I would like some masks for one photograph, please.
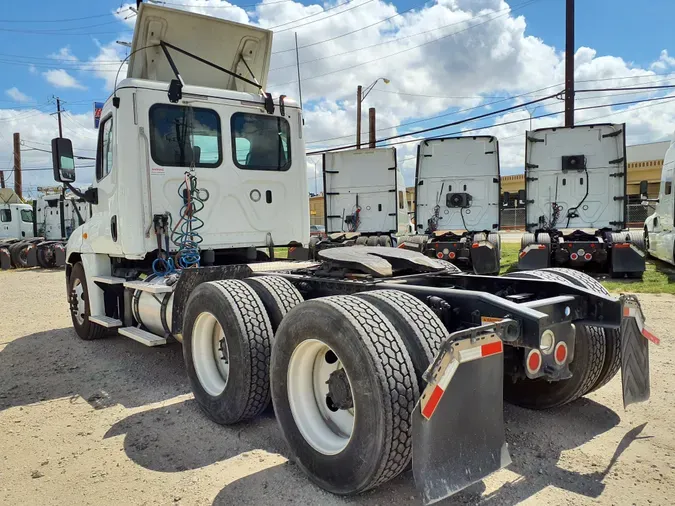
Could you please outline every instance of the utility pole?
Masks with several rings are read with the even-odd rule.
[[[565,126],[568,127],[574,126],[574,95],[575,91],[574,70],[575,36],[575,0],[566,0],[566,43],[565,66]]]
[[[0,170],[0,188],[3,189],[5,188],[5,184],[4,171]]]
[[[21,148],[20,133],[14,133],[13,136],[14,164],[14,178],[15,192],[19,198],[22,198],[22,185],[21,162]]]
[[[357,115],[356,138],[356,148],[359,149],[361,148],[361,111],[362,91],[362,87],[360,84],[357,88]]]
[[[55,97],[56,101],[57,109],[58,124],[59,130],[59,138],[63,138],[62,131],[61,110],[60,103],[60,99],[57,97]]]
[[[376,112],[375,108],[369,108],[369,148],[375,148],[376,118]]]

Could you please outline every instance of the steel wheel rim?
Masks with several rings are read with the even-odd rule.
[[[80,326],[84,324],[86,313],[85,312],[84,289],[82,284],[79,279],[75,279],[73,283],[72,289],[74,293],[73,298],[73,303],[74,307],[73,310],[73,314],[77,322]]]
[[[345,449],[351,439],[355,420],[355,408],[332,410],[329,406],[328,396],[329,392],[327,381],[333,371],[344,370],[341,360],[329,346],[317,339],[311,339],[302,342],[294,351],[289,362],[287,377],[287,388],[290,407],[296,426],[307,443],[320,453],[327,455],[336,455]],[[346,376],[350,392],[354,392],[349,377]]]
[[[208,312],[203,312],[196,318],[192,332],[192,348],[193,364],[200,383],[204,390],[210,395],[215,397],[219,395],[225,390],[229,377],[229,352],[222,327],[214,315]]]

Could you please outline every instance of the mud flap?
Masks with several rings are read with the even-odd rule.
[[[310,253],[309,249],[301,246],[291,246],[288,249],[287,259],[292,260],[300,260],[305,261],[310,259]]]
[[[622,274],[642,273],[646,270],[645,253],[634,245],[626,243],[614,244],[611,250],[611,273]]]
[[[648,400],[650,395],[649,346],[649,340],[656,344],[660,342],[644,324],[644,317],[636,297],[632,296],[622,296],[624,318],[621,324],[621,371],[624,408],[631,404]]]
[[[60,244],[53,244],[54,254],[54,265],[59,268],[65,266],[66,260],[66,249],[64,245]]]
[[[492,274],[499,273],[500,267],[500,260],[498,257],[498,251],[494,244],[487,241],[481,241],[472,244],[470,251],[471,260],[474,272],[477,274]]]
[[[424,375],[428,383],[413,413],[413,470],[416,486],[421,493],[425,504],[432,504],[450,496],[496,471],[510,464],[511,460],[505,440],[503,418],[503,344],[497,333],[497,324],[488,324],[483,326],[455,333],[444,343],[434,362]]]
[[[8,249],[3,247],[4,248],[0,248],[0,269],[4,270],[8,270],[12,268],[11,256]]]
[[[37,258],[37,248],[36,244],[32,244],[26,248],[26,267],[34,267],[38,265]]]
[[[519,252],[518,265],[518,270],[535,270],[550,267],[550,245],[546,244],[532,244],[527,246]]]

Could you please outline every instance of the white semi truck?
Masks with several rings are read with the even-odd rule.
[[[658,197],[655,202],[650,202],[648,198],[648,181],[641,182],[641,193],[648,203],[655,203],[654,212],[645,220],[644,229],[644,243],[647,250],[650,255],[671,264],[675,264],[675,199],[673,193],[673,184],[675,177],[675,136],[674,136],[664,158]]]
[[[326,248],[357,245],[380,246],[391,247],[396,241],[396,237],[411,232],[411,223],[404,179],[397,165],[396,148],[378,148],[374,149],[356,149],[325,153],[323,157],[324,220],[327,237],[323,241],[311,240],[310,256],[315,257],[316,252]]]
[[[608,272],[615,276],[641,277],[645,269],[645,250],[642,232],[627,230],[627,198],[626,194],[627,168],[624,124],[596,124],[540,129],[526,133],[525,188],[526,234],[522,236],[518,267],[524,270],[555,266],[604,272]]]
[[[38,265],[42,267],[62,267],[65,262],[65,241],[63,236],[45,237],[42,229],[38,230],[36,212],[36,201],[32,206],[21,199],[11,190],[3,188],[0,192],[0,269],[4,270],[16,267],[33,267]]]
[[[498,139],[492,136],[466,136],[431,139],[423,141],[418,145],[415,184],[415,222],[417,235],[401,238],[400,242],[410,249],[422,251],[430,256],[449,261],[463,270],[472,271],[478,274],[499,274],[501,243],[499,232],[500,222],[500,197],[501,189]]]
[[[127,78],[120,81],[104,107],[100,123],[95,183],[82,197],[92,204],[92,218],[73,232],[67,246],[67,290],[74,330],[85,341],[117,333],[151,347],[175,341],[182,343],[187,375],[197,403],[209,418],[225,426],[256,418],[271,402],[291,457],[317,485],[336,494],[357,494],[389,481],[411,465],[425,504],[450,495],[510,463],[503,425],[503,396],[513,403],[540,409],[566,404],[607,383],[621,367],[641,374],[622,374],[625,405],[649,397],[647,330],[636,298],[613,298],[582,275],[570,278],[565,271],[521,273],[516,278],[462,275],[450,263],[398,248],[360,246],[325,249],[319,261],[269,261],[275,246],[309,245],[309,221],[302,112],[294,101],[265,94],[272,36],[268,30],[142,3],[138,12]],[[55,138],[52,145],[56,181],[72,184],[76,178],[71,142]],[[631,346],[632,354],[618,354],[621,345]]]

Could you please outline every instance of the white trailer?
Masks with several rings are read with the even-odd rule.
[[[641,277],[645,269],[645,253],[642,233],[627,230],[626,217],[626,179],[627,167],[624,124],[597,124],[571,127],[545,128],[526,133],[525,188],[526,232],[522,238],[518,269],[533,269],[551,266],[562,266],[599,271],[609,271],[612,275]]]
[[[675,136],[674,136],[664,158],[658,198],[654,201],[649,199],[647,194],[648,186],[647,181],[641,182],[641,193],[646,201],[655,204],[654,213],[645,220],[644,229],[644,242],[649,255],[675,265],[675,199],[673,193],[673,184],[675,177]]]
[[[499,234],[500,218],[500,173],[498,140],[492,136],[469,136],[440,138],[425,140],[418,145],[415,185],[415,223],[417,235],[403,238],[406,247],[423,251],[428,255],[451,262],[460,268],[480,274],[498,274],[500,269],[500,257],[501,243]]]
[[[397,165],[396,148],[377,148],[375,149],[358,149],[324,153],[323,158],[324,208],[326,233],[333,244],[350,240],[359,245],[380,246],[391,246],[393,237],[411,232],[411,223],[404,179]]]
[[[92,204],[92,218],[72,233],[67,247],[67,291],[74,330],[85,341],[116,333],[152,347],[174,341],[182,343],[187,375],[198,406],[213,420],[227,426],[257,417],[271,402],[292,459],[321,487],[336,494],[356,494],[381,485],[411,466],[425,503],[437,502],[510,463],[504,432],[502,399],[539,409],[566,404],[609,381],[621,366],[641,371],[642,375],[622,375],[626,405],[649,397],[647,332],[635,297],[612,298],[583,277],[568,280],[564,272],[522,273],[513,278],[463,275],[449,263],[399,248],[357,246],[322,250],[320,262],[270,262],[258,249],[309,244],[309,220],[302,112],[295,102],[265,93],[272,31],[149,4],[140,4],[128,73],[104,106],[100,124],[95,183],[86,193],[74,191]],[[51,142],[56,180],[70,185],[76,179],[70,140],[59,138]],[[620,358],[609,353],[622,341],[634,351]]]
[[[65,198],[58,194],[44,194],[38,196],[35,202],[34,209],[36,236],[41,236],[48,240],[66,240],[76,228],[86,222],[90,215],[90,204],[81,199],[68,194]]]

